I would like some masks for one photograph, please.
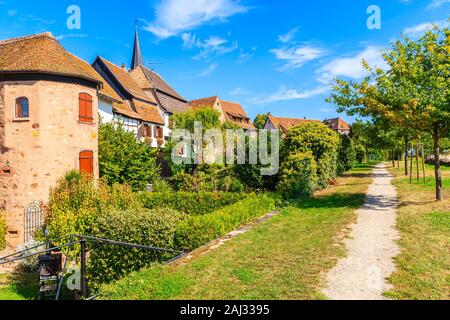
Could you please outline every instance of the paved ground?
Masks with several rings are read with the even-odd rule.
[[[389,290],[390,286],[386,280],[395,270],[394,258],[400,253],[396,241],[400,237],[396,227],[396,210],[398,202],[396,189],[392,185],[393,177],[389,174],[384,165],[378,165],[374,171],[374,181],[369,188],[366,203],[362,209],[358,210],[358,218],[356,223],[352,225],[350,237],[345,242],[348,253],[347,257],[340,260],[335,267],[328,275],[328,286],[323,293],[331,300],[384,300],[383,293]]]

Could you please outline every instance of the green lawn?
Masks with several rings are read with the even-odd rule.
[[[398,227],[402,236],[400,241],[401,253],[397,260],[397,272],[391,277],[390,282],[395,286],[386,296],[395,299],[450,299],[450,171],[448,167],[443,167],[445,201],[440,203],[435,201],[435,181],[433,175],[435,169],[431,166],[427,166],[428,175],[427,182],[419,182],[409,183],[409,179],[395,169],[391,171],[397,175],[394,182],[399,192],[400,204],[398,214]]]
[[[248,232],[226,243],[221,247],[186,264],[178,266],[155,266],[136,273],[102,289],[103,299],[141,299],[146,300],[161,299],[324,299],[320,292],[325,285],[324,278],[327,271],[333,267],[339,257],[344,255],[345,251],[339,243],[341,238],[346,234],[345,228],[355,219],[355,210],[364,203],[366,189],[372,180],[370,174],[372,169],[372,165],[358,165],[349,175],[338,180],[337,185],[316,194],[313,199],[291,204],[277,216]]]
[[[38,282],[37,275],[12,275],[0,274],[0,300],[33,300],[37,298],[38,288]]]

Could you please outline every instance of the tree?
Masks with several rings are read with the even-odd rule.
[[[159,168],[156,164],[156,149],[152,149],[148,144],[136,140],[136,136],[132,133],[125,130],[121,125],[107,124],[101,124],[99,130],[99,156],[100,176],[110,185],[117,183],[130,185],[136,191],[145,190],[148,184],[151,183],[160,176]]]
[[[371,71],[371,75],[360,83],[337,80],[334,92],[329,100],[339,105],[339,111],[346,111],[350,114],[358,114],[364,116],[368,116],[404,131],[411,136],[405,140],[405,145],[414,138],[417,133],[430,133],[433,138],[433,147],[436,183],[436,200],[443,201],[442,178],[440,164],[441,141],[448,133],[450,129],[450,32],[448,28],[441,30],[436,27],[415,42],[407,38],[394,43],[392,49],[383,55],[389,67],[387,71],[379,69],[373,70],[364,61],[363,63],[367,70]]]
[[[268,118],[271,114],[272,113],[269,113],[265,114],[258,114],[255,119],[253,123],[256,129],[263,129],[266,122]]]

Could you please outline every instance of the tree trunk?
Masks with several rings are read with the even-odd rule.
[[[408,176],[409,175],[408,166],[408,141],[409,140],[405,139],[405,176]]]
[[[395,149],[392,149],[392,163],[394,169],[395,167]]]
[[[435,167],[436,189],[436,200],[439,201],[443,201],[443,186],[441,169],[440,158],[440,138],[439,131],[437,127],[435,127],[433,136],[434,142],[434,155]]]
[[[423,177],[425,183],[426,181],[426,173],[425,156],[425,151],[424,144],[422,144],[422,161],[423,173]]]
[[[412,185],[413,173],[413,159],[412,150],[414,150],[413,144],[411,144],[410,148],[411,152],[410,161],[410,182]]]
[[[419,143],[417,143],[416,146],[416,161],[417,177],[417,182],[420,182],[420,171],[419,154]]]

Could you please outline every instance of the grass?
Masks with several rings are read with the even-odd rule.
[[[228,242],[219,248],[195,259],[186,264],[175,266],[155,266],[135,273],[113,284],[103,288],[102,293],[105,299],[163,300],[178,299],[211,299],[215,300],[262,299],[325,299],[320,292],[325,285],[325,275],[335,264],[338,258],[345,255],[345,250],[340,243],[343,236],[347,233],[346,228],[355,218],[355,210],[364,204],[366,190],[372,180],[371,175],[372,165],[359,165],[345,177],[338,180],[336,185],[316,194],[314,198],[291,204],[283,210],[281,214]]]
[[[0,300],[33,300],[37,298],[38,286],[37,275],[14,275],[0,274]]]
[[[413,185],[409,183],[409,178],[405,177],[403,172],[396,169],[390,169],[395,175],[394,183],[398,190],[400,203],[398,211],[398,228],[402,234],[399,243],[401,247],[401,254],[396,258],[397,270],[391,277],[390,282],[395,286],[386,296],[395,299],[414,299],[427,300],[450,299],[450,175],[450,168],[443,168],[445,202],[435,202],[435,187],[434,170],[433,166],[427,166],[427,182],[418,182],[414,179]]]

